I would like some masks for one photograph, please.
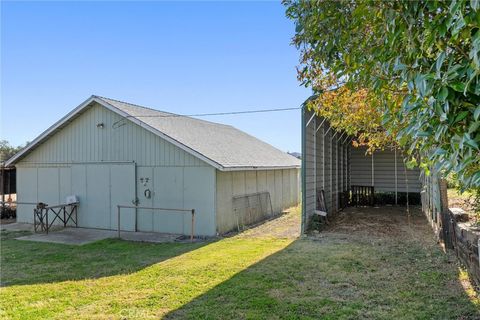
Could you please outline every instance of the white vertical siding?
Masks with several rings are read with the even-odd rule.
[[[332,159],[331,168],[332,184],[331,207],[333,211],[337,211],[339,207],[338,206],[338,182],[337,178],[338,172],[338,155],[337,150],[338,152],[337,140],[338,132],[334,132],[332,128],[331,149]]]
[[[351,185],[375,186],[375,192],[395,192],[395,150],[374,151],[373,155],[373,175],[372,172],[372,155],[366,154],[366,147],[359,147],[357,148],[351,148]],[[403,156],[401,152],[397,151],[397,192],[406,192],[405,167],[403,160]],[[407,169],[408,188],[410,192],[421,192],[420,170],[418,167],[413,169]]]
[[[276,214],[286,209],[299,203],[299,195],[298,191],[299,177],[299,169],[286,169],[284,170],[261,170],[253,171],[223,172],[216,169],[216,220],[218,233],[225,233],[237,227],[237,218],[233,209],[233,197],[258,192],[268,191],[271,197],[273,210]]]
[[[372,181],[372,155],[366,154],[366,148],[359,148],[351,147],[351,185],[374,186],[374,181]]]
[[[407,192],[407,184],[408,182],[408,192],[421,192],[422,188],[422,182],[420,178],[420,168],[416,167],[412,169],[406,169],[407,175],[407,182],[405,177],[405,165],[403,155],[399,152],[397,152],[397,170],[398,192]],[[394,166],[391,168],[394,173]]]
[[[395,192],[395,153],[390,150],[384,150],[382,151],[376,151],[374,154],[374,185],[376,191],[389,192]]]
[[[21,203],[21,202],[38,203],[38,192],[37,183],[38,179],[37,174],[37,168],[22,168],[20,171],[17,167],[16,179],[17,177],[17,201]],[[22,222],[33,222],[33,206],[31,205],[19,204],[17,207],[17,221]]]
[[[197,168],[191,167],[184,167],[184,209],[193,208],[196,210],[195,219],[195,226],[196,234],[211,236],[216,235],[216,214],[215,210],[216,186],[216,170],[212,167]],[[189,220],[184,223],[187,228],[191,226],[191,220]],[[186,218],[190,219],[191,217],[187,215]]]
[[[267,179],[267,171],[263,171],[259,170],[254,172],[257,174],[256,175],[257,188],[257,192],[261,192],[266,191],[268,190]]]
[[[64,203],[68,195],[76,194],[80,202],[78,210],[78,226],[108,229],[116,229],[117,225],[111,218],[116,218],[116,204],[130,204],[135,196],[133,187],[135,167],[133,163],[119,165],[108,163],[98,164],[49,165],[35,166],[22,165],[17,167],[17,172],[20,177],[17,181],[18,191],[18,201],[35,203],[42,202],[52,206]],[[17,211],[17,221],[33,223],[33,205],[20,205]],[[134,216],[130,215],[122,222],[126,222]],[[129,223],[128,229],[132,228],[133,224]]]
[[[137,167],[137,196],[139,206],[184,209],[195,209],[196,213],[195,228],[195,235],[213,236],[216,232],[215,227],[215,169],[211,167],[182,167]],[[162,211],[146,209],[138,209],[137,216],[138,231],[147,231],[173,233],[190,234],[191,224],[191,212],[181,213],[174,211]],[[151,198],[146,197],[145,190],[150,190]],[[143,177],[143,184],[139,179]]]
[[[264,191],[271,190],[275,190],[275,172],[272,170],[267,170],[266,173],[267,182],[267,186],[266,190],[261,190]],[[277,203],[277,199],[281,199],[281,194],[279,194],[275,192],[271,192],[270,195],[273,207],[275,212],[280,209],[278,205],[275,203]]]
[[[240,175],[241,172],[231,172],[224,174],[217,171],[216,178],[216,218],[217,230],[219,233],[223,233],[234,228],[237,224],[237,218],[234,212],[232,197],[233,194],[241,194],[245,191],[239,191],[243,188],[240,183],[233,183],[235,178],[244,178],[244,175]]]
[[[274,193],[274,197],[272,200],[272,204],[274,212],[281,212],[283,209],[284,198],[282,180],[283,182],[283,177],[282,170],[274,170],[274,187],[273,192],[269,190],[270,194]]]
[[[76,194],[79,199],[78,222],[80,227],[107,229],[117,230],[117,205],[131,205],[135,197],[135,170],[137,170],[137,195],[140,206],[189,209],[196,209],[195,235],[215,236],[215,169],[211,167],[135,167],[134,163],[93,163],[87,164],[29,166],[25,164],[17,167],[18,201],[36,203],[41,201],[53,206],[64,202],[67,195]],[[189,234],[191,226],[191,214],[165,211],[155,211],[139,209],[137,219],[137,231],[147,231]],[[135,223],[135,209],[122,209],[121,224],[122,230],[134,231]],[[17,212],[19,222],[33,223],[33,205],[19,205]],[[140,177],[150,179],[146,185],[140,182]],[[151,199],[145,196],[145,189],[151,190]]]
[[[150,132],[122,117],[97,104],[88,109],[63,128],[50,137],[18,163],[72,163],[108,161],[134,161],[141,166],[209,166],[206,163]],[[96,127],[100,123],[104,124],[103,129]],[[117,123],[113,128],[114,123]]]
[[[332,200],[333,177],[332,164],[333,157],[332,152],[332,136],[334,132],[330,127],[328,123],[325,132],[324,138],[325,144],[324,142],[325,165],[325,171],[324,169],[325,177],[325,190],[324,188],[325,196],[325,200],[328,213],[329,212],[334,212]]]
[[[156,187],[161,187],[155,183],[154,171],[154,167],[143,167],[137,166],[136,171],[136,187],[137,191],[136,193],[139,200],[139,205],[149,207],[154,207],[154,199],[157,193],[160,193],[160,190],[157,190]],[[155,212],[149,209],[137,209],[137,219],[138,217],[137,226],[139,231],[154,232],[154,219],[155,215],[160,214]],[[147,190],[151,190],[150,191],[151,198],[147,198],[145,195]],[[167,180],[162,177],[163,181]],[[149,179],[147,183],[145,179]]]
[[[185,187],[184,182],[184,173],[183,168],[163,168],[154,168],[153,182],[155,186],[153,197],[153,203],[155,207],[170,208],[184,208],[184,191]],[[164,211],[162,212],[157,212],[153,217],[153,230],[164,232],[168,232],[169,229],[171,233],[184,233],[185,225],[184,215],[173,212]],[[144,190],[140,189],[138,193],[139,195],[139,205],[146,205],[145,199],[142,194]],[[148,215],[144,216],[149,220]],[[148,231],[142,229],[139,231]],[[147,223],[142,223],[143,225]]]
[[[246,194],[250,194],[258,192],[257,191],[257,180],[256,171],[245,171],[245,184]]]

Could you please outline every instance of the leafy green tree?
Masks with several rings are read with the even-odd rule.
[[[480,9],[479,1],[346,1],[304,1],[286,0],[287,16],[296,22],[296,34],[292,42],[301,50],[299,78],[305,86],[311,86],[317,98],[332,90],[344,87],[350,92],[367,91],[371,103],[368,107],[382,116],[375,126],[382,129],[413,156],[421,155],[422,167],[454,173],[465,187],[480,187]],[[365,130],[354,123],[337,120],[337,128],[351,132]]]
[[[0,140],[0,163],[6,161],[18,152],[23,148],[23,146],[19,146],[15,147],[11,146],[8,141],[4,140]]]

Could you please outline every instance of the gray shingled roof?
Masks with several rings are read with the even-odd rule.
[[[243,168],[300,168],[300,160],[250,135],[231,126],[197,119],[185,116],[181,116],[107,98],[94,96],[98,99],[159,131],[182,145],[207,158],[226,169]]]

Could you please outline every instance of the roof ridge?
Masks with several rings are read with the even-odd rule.
[[[171,112],[155,109],[151,107],[148,107],[132,103],[125,101],[120,100],[107,97],[99,96],[100,95],[95,95],[93,96],[102,99],[111,100],[113,101],[122,103],[136,107],[137,107],[154,111],[159,112],[171,114],[177,116],[182,116],[182,115]]]
[[[147,107],[132,103],[116,99],[114,99],[97,95],[92,96],[98,98],[102,99],[111,100],[117,102],[118,102],[136,107],[158,112],[169,114],[175,117],[181,117],[191,119],[197,121],[204,122],[210,124],[236,128],[231,125],[215,122],[202,119],[199,119],[191,116],[179,114],[177,113],[155,109],[151,107]],[[132,115],[130,116],[137,117],[136,115]]]

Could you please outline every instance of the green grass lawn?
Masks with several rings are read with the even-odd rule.
[[[15,234],[3,232],[1,246],[1,280],[4,287],[0,288],[1,319],[157,319],[161,317],[187,319],[409,319],[479,319],[480,302],[468,283],[466,276],[451,257],[444,254],[434,242],[432,234],[423,234],[427,228],[412,230],[417,236],[402,238],[358,235],[338,232],[328,232],[319,237],[297,238],[291,236],[279,237],[263,232],[254,232],[201,244],[148,244],[114,240],[107,240],[83,246],[70,246],[13,240]],[[298,223],[298,210],[290,214],[292,223]],[[268,223],[258,228],[272,229]]]

